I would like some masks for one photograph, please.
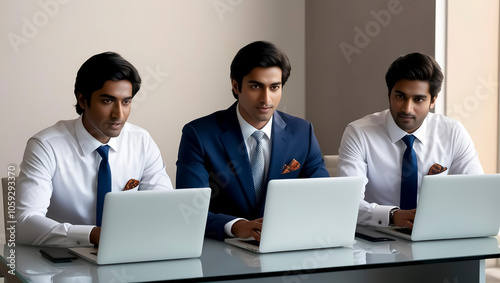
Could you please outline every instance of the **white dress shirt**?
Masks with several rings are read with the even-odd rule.
[[[89,235],[96,222],[97,176],[101,157],[95,150],[102,144],[87,132],[84,128],[81,115],[78,119],[59,122],[35,135],[28,140],[16,188],[17,197],[17,242],[21,244],[58,246],[70,246],[89,245]],[[126,122],[118,137],[109,139],[109,161],[112,177],[112,191],[122,191],[129,179],[137,179],[141,184],[133,190],[174,189],[166,172],[159,149],[147,131]]]
[[[258,130],[248,123],[241,115],[239,109],[239,103],[236,108],[238,110],[236,111],[238,120],[246,147],[248,156],[251,162],[257,144],[256,140],[251,136],[254,131]],[[271,152],[271,138],[273,115],[264,127],[260,130],[264,132],[262,143],[264,158],[265,165],[264,172],[264,181],[267,180],[268,171],[269,167]],[[225,224],[224,228],[225,232],[228,236],[234,237],[235,236],[231,233],[232,225],[239,220],[241,220],[244,218],[237,218]]]
[[[377,226],[388,226],[390,210],[399,206],[401,181],[402,160],[406,145],[401,139],[408,133],[398,127],[388,110],[372,114],[351,123],[345,129],[339,150],[339,176],[364,176],[366,180],[365,188],[360,205],[358,224]],[[418,191],[419,193],[423,176],[427,175],[431,166],[436,163],[448,169],[440,174],[484,174],[471,138],[465,128],[456,120],[437,114],[429,113],[419,128],[412,134],[416,137],[413,147],[417,157],[418,169]]]

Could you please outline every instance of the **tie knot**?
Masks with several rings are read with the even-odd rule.
[[[260,130],[257,130],[252,133],[252,137],[258,142],[256,143],[260,143],[264,135],[264,132]]]
[[[105,145],[98,147],[96,150],[103,159],[108,159],[109,145]]]
[[[407,135],[402,138],[402,139],[404,143],[405,143],[407,147],[412,148],[415,138],[415,136],[413,135]]]

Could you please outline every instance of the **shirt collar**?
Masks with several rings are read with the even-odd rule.
[[[395,122],[390,112],[390,110],[387,110],[387,116],[386,114],[387,123],[387,127],[389,132],[390,138],[392,143],[395,143],[400,140],[406,135],[408,134],[408,133],[400,128]],[[416,131],[412,133],[422,144],[426,144],[426,136],[428,120],[428,116],[432,114],[430,113],[429,113],[424,120],[422,124]]]
[[[95,150],[103,144],[96,139],[87,131],[83,125],[82,119],[83,115],[80,115],[75,122],[75,130],[79,145],[84,155],[91,153]],[[107,144],[115,151],[118,151],[117,144],[117,138],[111,137]]]
[[[243,138],[245,140],[252,135],[254,131],[258,130],[251,125],[246,121],[244,119],[241,115],[240,111],[239,110],[239,104],[238,102],[236,109],[237,116],[240,127],[242,132]],[[273,117],[272,115],[271,117],[267,124],[261,129],[260,130],[264,132],[265,136],[269,139],[271,139],[271,134]]]

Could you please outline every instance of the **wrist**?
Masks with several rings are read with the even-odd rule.
[[[395,211],[396,213],[399,209],[400,211],[400,209],[396,207],[396,208],[391,209],[389,215],[389,225],[393,225],[394,223],[394,217]]]

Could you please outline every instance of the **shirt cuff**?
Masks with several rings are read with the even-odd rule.
[[[385,227],[389,226],[390,222],[390,211],[395,208],[399,208],[396,206],[377,205],[379,206],[374,207],[372,217],[372,221],[371,226]]]
[[[70,246],[91,246],[90,239],[90,234],[92,230],[95,226],[85,225],[73,225],[69,228],[67,236],[67,241]]]
[[[243,218],[236,218],[226,223],[224,227],[225,234],[231,237],[237,237],[231,233],[232,227],[232,225],[236,222],[240,220],[247,220]]]

